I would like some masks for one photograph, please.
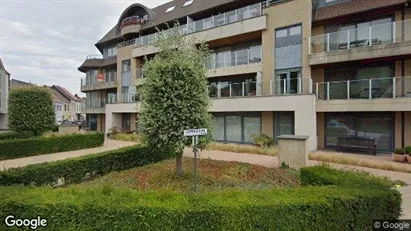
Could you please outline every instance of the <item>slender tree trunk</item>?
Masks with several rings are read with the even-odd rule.
[[[183,168],[182,163],[183,165],[182,161],[183,163],[183,151],[181,152],[178,154],[177,153],[176,160],[176,164],[177,174],[178,176],[182,176],[183,174]]]

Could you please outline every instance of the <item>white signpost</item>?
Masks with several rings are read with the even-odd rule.
[[[192,137],[193,141],[194,162],[194,176],[195,178],[194,191],[197,192],[197,164],[198,146],[198,136],[201,136],[209,134],[207,129],[190,129],[188,130],[184,130],[184,136],[191,137]]]

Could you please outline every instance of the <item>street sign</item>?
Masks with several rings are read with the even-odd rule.
[[[184,136],[200,136],[207,135],[208,131],[207,129],[190,129],[188,130],[184,130]]]
[[[198,190],[197,168],[198,145],[198,136],[208,135],[208,130],[204,128],[201,129],[194,129],[184,130],[184,136],[188,137],[192,137],[193,143],[194,161],[194,191],[197,192]]]

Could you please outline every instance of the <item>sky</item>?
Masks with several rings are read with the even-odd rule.
[[[100,53],[94,44],[108,32],[117,22],[122,12],[130,5],[137,2],[151,8],[168,2],[168,0],[0,0],[0,56],[6,69],[11,73],[11,78],[42,85],[59,85],[65,87],[74,94],[85,95],[80,92],[80,79],[86,75],[76,69],[84,62],[87,55]]]

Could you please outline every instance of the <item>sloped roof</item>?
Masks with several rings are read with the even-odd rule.
[[[4,70],[6,73],[6,74],[11,75],[6,69],[0,57],[0,69]]]
[[[52,99],[54,103],[69,103],[71,102],[67,99],[59,92],[55,89],[51,87],[46,87],[51,90],[52,95]]]
[[[327,20],[347,15],[356,14],[368,11],[377,9],[382,8],[404,4],[408,1],[406,0],[348,0],[341,3],[328,6],[317,9],[314,15],[313,21],[318,21]]]
[[[75,101],[77,100],[75,96],[69,91],[63,87],[56,85],[52,85],[54,86],[50,87],[57,91],[64,97],[69,101]]]
[[[149,23],[143,26],[142,30],[150,28],[169,22],[197,13],[217,7],[225,4],[234,2],[236,1],[240,3],[240,0],[194,0],[190,6],[183,7],[184,3],[188,0],[174,0],[161,5],[151,9],[155,16],[153,20]],[[114,39],[118,37],[116,33],[116,29],[117,25],[114,25],[114,27],[96,43],[96,46]],[[247,0],[247,4],[252,4],[261,1],[257,0]],[[174,10],[168,13],[165,13],[168,8],[173,7],[171,6],[175,6]],[[244,0],[241,0],[241,4],[245,2]]]
[[[10,82],[10,86],[11,88],[21,86],[25,86],[34,85],[34,84],[27,82],[15,79],[11,79]]]

